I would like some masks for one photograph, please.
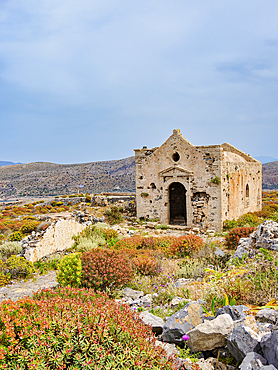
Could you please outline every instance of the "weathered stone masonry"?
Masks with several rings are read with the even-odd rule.
[[[237,218],[244,213],[257,211],[261,209],[262,171],[262,166],[260,162],[229,144],[202,146],[194,146],[181,135],[180,130],[174,130],[172,134],[162,146],[151,149],[145,147],[135,150],[136,180],[137,217],[159,218],[162,223],[180,224],[190,227],[197,226],[205,229],[212,228],[219,232],[222,228],[223,221]]]

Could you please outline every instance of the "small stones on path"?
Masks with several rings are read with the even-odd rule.
[[[54,288],[58,286],[58,282],[56,280],[56,271],[52,271],[45,275],[35,275],[33,278],[26,281],[23,280],[18,282],[14,282],[1,288],[0,289],[0,302],[9,299],[15,301],[22,298],[29,296],[33,297],[33,293],[38,291],[44,288]]]

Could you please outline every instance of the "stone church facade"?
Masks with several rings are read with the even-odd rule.
[[[194,146],[181,135],[180,130],[173,130],[173,134],[160,147],[152,148],[135,149],[136,181],[137,217],[152,218],[159,218],[161,223],[172,224],[178,224],[190,227],[199,227],[203,229],[213,229],[218,232],[222,230],[223,221],[236,219],[242,214],[261,210],[262,200],[262,163],[227,143],[220,145]]]

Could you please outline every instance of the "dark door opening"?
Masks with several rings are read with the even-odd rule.
[[[169,190],[170,215],[170,224],[187,224],[186,211],[186,192],[185,188],[181,183],[175,182],[170,185]]]

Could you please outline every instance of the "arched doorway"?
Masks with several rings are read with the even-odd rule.
[[[170,224],[187,224],[186,211],[186,190],[184,186],[180,183],[179,182],[175,182],[170,185],[169,189],[169,193],[170,215]]]

